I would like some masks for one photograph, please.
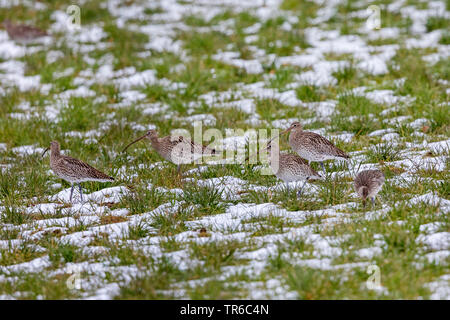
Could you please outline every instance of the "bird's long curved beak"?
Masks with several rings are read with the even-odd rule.
[[[264,149],[262,149],[263,153],[265,151],[269,151],[271,148],[271,143],[276,137],[274,138],[269,141]],[[250,156],[247,156],[244,161],[248,161]]]
[[[275,138],[271,140],[267,143],[266,147],[261,151],[268,151],[270,150],[272,146],[271,145],[272,142]]]
[[[280,135],[283,135],[291,131],[292,129],[292,127],[290,127],[280,133]]]
[[[263,150],[267,150],[272,147],[271,146],[271,145],[274,140],[280,136],[275,136],[275,137],[271,139],[271,140],[267,142],[266,148]],[[282,132],[281,131],[280,135],[285,133],[286,130]]]
[[[145,135],[144,135],[139,138],[135,140],[126,146],[122,151],[123,152],[125,152],[127,149],[129,147],[135,143],[145,138],[147,136]]]
[[[41,157],[44,157],[45,153],[51,148],[47,147],[42,154]]]

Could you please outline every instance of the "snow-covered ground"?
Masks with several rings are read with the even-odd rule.
[[[191,298],[194,292],[211,281],[219,281],[238,297],[253,299],[286,299],[309,298],[273,268],[274,260],[286,261],[292,268],[310,268],[322,274],[333,270],[344,286],[355,286],[348,279],[359,275],[360,294],[325,296],[335,298],[421,298],[418,293],[399,289],[407,277],[394,284],[389,270],[398,253],[405,265],[402,272],[416,275],[425,270],[436,276],[418,280],[432,299],[450,299],[449,268],[450,244],[448,179],[450,140],[449,131],[427,132],[433,123],[429,117],[409,112],[418,97],[404,89],[405,77],[393,78],[396,68],[394,58],[401,49],[419,50],[423,63],[432,67],[449,56],[450,46],[441,42],[445,29],[426,30],[429,17],[449,18],[450,14],[443,1],[421,2],[414,6],[398,0],[382,7],[384,13],[413,21],[408,30],[393,26],[371,31],[364,22],[369,16],[368,2],[356,1],[347,17],[362,19],[345,34],[332,23],[343,1],[304,1],[317,4],[317,12],[302,30],[307,47],[295,46],[289,56],[273,53],[258,42],[263,23],[281,16],[284,22],[278,28],[290,32],[299,26],[299,18],[295,11],[281,9],[282,0],[239,1],[235,0],[155,1],[136,1],[128,5],[119,0],[104,0],[101,5],[116,26],[145,34],[149,39],[135,55],[143,60],[157,56],[161,63],[147,67],[127,66],[119,69],[116,52],[108,52],[112,41],[105,21],[82,24],[78,31],[67,27],[68,16],[63,7],[52,12],[49,30],[57,36],[33,45],[23,46],[12,41],[4,30],[0,30],[0,96],[8,98],[17,91],[21,98],[10,110],[1,114],[9,119],[26,124],[42,118],[57,124],[68,122],[63,113],[75,98],[83,98],[108,108],[97,127],[92,129],[62,130],[61,137],[83,141],[86,147],[100,145],[105,135],[128,125],[138,133],[158,126],[147,119],[191,125],[196,120],[212,128],[231,112],[241,112],[248,127],[285,129],[302,115],[300,122],[346,148],[361,141],[355,131],[332,130],[341,96],[350,93],[382,107],[380,114],[367,114],[383,125],[365,134],[371,146],[352,147],[350,168],[329,166],[330,178],[345,186],[344,199],[333,198],[335,203],[325,203],[323,190],[335,188],[335,184],[308,184],[304,192],[305,209],[294,210],[276,196],[284,191],[283,184],[272,179],[269,184],[229,171],[217,177],[202,176],[197,169],[186,171],[180,181],[217,190],[222,211],[195,215],[200,203],[188,203],[189,196],[183,187],[163,187],[151,179],[139,183],[170,198],[149,211],[134,212],[124,199],[133,196],[133,189],[121,181],[137,180],[142,169],[156,173],[171,166],[164,162],[136,163],[146,158],[131,156],[115,170],[117,183],[85,195],[85,202],[80,204],[78,193],[74,193],[74,204],[69,203],[70,188],[63,186],[46,167],[46,176],[53,181],[52,192],[13,204],[17,213],[29,217],[18,223],[7,219],[12,209],[6,193],[0,197],[0,284],[21,284],[17,290],[0,288],[0,298],[19,298],[34,290],[22,284],[27,275],[43,276],[46,282],[76,275],[80,287],[68,290],[67,296],[91,299],[109,299],[123,296],[122,290],[140,278],[151,277],[155,269],[137,262],[139,254],[152,260],[152,265],[172,264],[180,273],[208,267],[208,258],[196,256],[197,248],[237,246],[231,253],[233,263],[220,262],[216,273],[175,278],[158,291],[162,297]],[[226,47],[210,53],[208,59],[251,78],[236,82],[229,89],[204,92],[183,103],[186,112],[181,113],[166,100],[150,99],[145,90],[149,87],[162,87],[167,96],[191,90],[192,84],[172,79],[172,74],[182,74],[193,57],[179,31],[196,33],[219,32],[225,37]],[[356,171],[379,167],[391,172],[376,207],[363,211],[350,184]],[[21,174],[15,163],[17,159],[38,159],[52,137],[41,138],[27,144],[2,139],[0,134],[0,166],[2,174]],[[67,89],[46,80],[25,57],[42,53],[46,64],[55,66],[52,79],[72,78]],[[395,159],[370,163],[367,150],[388,145],[400,148]],[[275,101],[286,108],[286,116],[263,117],[258,107],[261,100]],[[373,292],[365,287],[366,271],[371,264],[381,267],[381,289]],[[302,85],[334,92],[324,99],[302,100],[297,91]],[[49,238],[75,249],[80,258],[54,258],[54,245],[48,245]],[[355,84],[345,88],[335,74],[350,66],[359,77]],[[248,136],[229,136],[215,143],[225,149],[243,147]],[[270,86],[277,76],[273,71],[288,66],[294,70],[289,81],[281,86]],[[256,22],[244,28],[244,34],[236,35],[237,14],[252,14]],[[70,68],[63,62],[65,45],[82,57],[82,63]],[[232,36],[243,38],[251,57],[246,60],[233,43]],[[176,57],[181,62],[171,66],[167,76],[161,76],[159,68],[167,57]],[[44,2],[19,1],[32,11],[51,10]],[[446,89],[437,102],[448,107],[449,79],[438,79]],[[132,107],[148,120],[128,120],[126,110]],[[117,248],[129,248],[132,258],[129,264],[116,252]],[[185,20],[192,16],[205,20],[205,25],[191,26]],[[170,234],[163,232],[162,220],[177,227]],[[115,87],[119,94],[112,99],[103,87]],[[106,159],[114,159],[120,155],[118,150],[110,150]],[[229,11],[231,18],[208,22]],[[447,185],[446,194],[434,189],[441,183]],[[29,100],[27,94],[42,95],[41,101]],[[284,46],[281,40],[267,44],[275,48]],[[146,229],[142,237],[131,236],[138,229]],[[306,249],[293,249],[292,243],[302,243]],[[210,77],[220,76],[221,70],[211,70]],[[186,220],[177,220],[179,215],[193,213]],[[410,135],[399,134],[399,128],[412,131]],[[1,10],[8,10],[8,2],[0,2]],[[427,176],[421,175],[420,170],[435,172]],[[201,112],[204,104],[215,109]],[[45,292],[31,297],[48,298]],[[411,216],[402,216],[396,212],[411,212]],[[19,178],[15,191],[20,195],[20,182]],[[77,157],[70,149],[62,152]],[[167,251],[168,242],[177,244]],[[416,254],[412,261],[406,253]],[[199,168],[206,175],[206,165]],[[253,192],[261,198],[249,197]]]

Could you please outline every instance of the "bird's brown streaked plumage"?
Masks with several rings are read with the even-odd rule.
[[[31,26],[19,24],[13,24],[8,20],[4,20],[3,24],[7,32],[10,39],[21,42],[25,42],[32,41],[38,38],[43,37],[49,34],[44,30]]]
[[[147,133],[133,141],[124,148],[122,152],[124,152],[133,144],[145,138],[149,140],[152,146],[158,154],[166,160],[177,165],[179,170],[181,164],[191,163],[196,157],[204,155],[212,155],[217,154],[215,150],[203,145],[195,143],[186,137],[180,136],[172,136],[158,137],[157,131],[152,129],[147,131]]]
[[[302,186],[297,195],[300,196],[305,185],[308,180],[313,179],[322,179],[322,176],[309,165],[307,161],[303,159],[299,156],[295,154],[289,153],[284,153],[272,154],[272,151],[269,157],[270,166],[272,170],[276,177],[280,179],[285,182],[288,190],[289,190],[288,182],[299,181],[304,181]],[[271,142],[270,142],[265,150],[271,150]]]
[[[362,198],[363,203],[364,207],[367,198],[371,198],[373,204],[377,194],[381,190],[385,180],[385,177],[382,171],[377,169],[373,170],[366,170],[362,171],[355,177],[354,182],[354,186],[356,193],[357,191],[358,196]]]
[[[285,134],[291,131],[289,138],[289,144],[294,151],[301,157],[309,161],[319,162],[323,165],[323,161],[331,159],[342,159],[346,160],[350,158],[350,156],[340,149],[327,139],[320,135],[312,132],[304,131],[300,123],[298,122],[293,122],[290,127],[280,134]]]
[[[52,141],[49,148],[46,149],[43,154],[50,149],[51,154],[50,159],[50,166],[53,172],[59,177],[67,181],[72,185],[70,197],[71,202],[74,185],[78,184],[82,201],[82,191],[80,183],[86,181],[109,182],[114,181],[114,178],[109,176],[86,163],[78,159],[63,155],[60,152],[60,144],[56,141]]]

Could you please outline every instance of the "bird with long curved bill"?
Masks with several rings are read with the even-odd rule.
[[[79,188],[81,202],[83,202],[83,198],[82,189],[80,183],[88,181],[105,182],[110,182],[114,181],[114,178],[109,176],[86,163],[80,160],[67,156],[61,154],[60,149],[60,144],[56,141],[51,141],[50,147],[46,148],[42,154],[42,158],[49,149],[51,153],[50,158],[50,166],[52,170],[57,176],[71,184],[70,201],[71,203],[74,187],[77,184]]]
[[[129,143],[121,152],[125,152],[132,144],[147,138],[150,142],[152,147],[161,157],[168,161],[176,165],[179,173],[181,164],[189,164],[205,155],[212,155],[216,154],[216,150],[194,142],[187,138],[182,136],[167,136],[159,138],[157,131],[152,129],[147,131],[146,134]]]
[[[347,160],[351,157],[327,139],[317,133],[305,131],[302,128],[301,124],[298,122],[293,122],[289,128],[279,134],[282,135],[291,132],[289,139],[289,144],[293,150],[301,157],[311,162],[320,162],[323,170],[325,172],[323,161],[332,159]]]
[[[358,173],[354,180],[354,187],[356,192],[361,199],[364,207],[366,206],[366,199],[372,199],[372,205],[376,204],[375,203],[375,198],[379,192],[382,188],[385,181],[385,177],[382,171],[377,169],[373,170],[365,170]]]
[[[10,20],[6,19],[3,22],[3,26],[4,26],[10,39],[11,39],[22,44],[26,44],[34,41],[38,39],[50,35],[44,30],[40,29],[36,27],[20,24],[13,24]]]
[[[310,166],[307,161],[303,159],[296,154],[290,153],[280,153],[278,149],[278,153],[270,154],[269,159],[270,166],[275,176],[281,180],[286,183],[286,187],[289,194],[289,182],[293,182],[304,181],[301,187],[297,193],[297,197],[300,197],[306,183],[311,180],[321,180],[324,178]],[[272,141],[270,141],[264,151],[272,151]]]

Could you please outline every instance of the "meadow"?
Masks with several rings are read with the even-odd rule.
[[[0,36],[0,299],[450,299],[450,1],[257,0],[253,1],[221,0],[109,0],[73,1],[80,9],[80,26],[72,26],[67,1],[0,1],[0,19],[37,26],[48,31],[50,36],[36,43],[24,45],[11,41],[3,27]],[[178,174],[176,166],[164,160],[145,141],[134,144],[126,153],[120,152],[127,144],[150,129],[157,129],[162,137],[181,127],[192,133],[200,122],[204,132],[212,127],[223,132],[224,139],[212,142],[218,150],[248,150],[248,129],[285,129],[294,121],[300,121],[306,130],[322,134],[351,156],[349,164],[336,161],[326,161],[327,179],[307,184],[301,199],[286,191],[285,185],[273,175],[262,175],[258,164],[238,163],[188,164]],[[40,156],[53,139],[59,141],[64,154],[83,160],[115,178],[113,183],[83,182],[84,204],[76,191],[73,203],[69,202],[70,185],[51,172],[48,156]],[[372,168],[381,169],[387,178],[374,206],[363,207],[352,186],[356,172]],[[367,22],[379,8],[380,28],[368,28]],[[280,149],[291,153],[286,136],[280,138]],[[229,133],[240,128],[245,134]],[[366,285],[375,278],[375,287]],[[320,172],[318,163],[311,164]]]

